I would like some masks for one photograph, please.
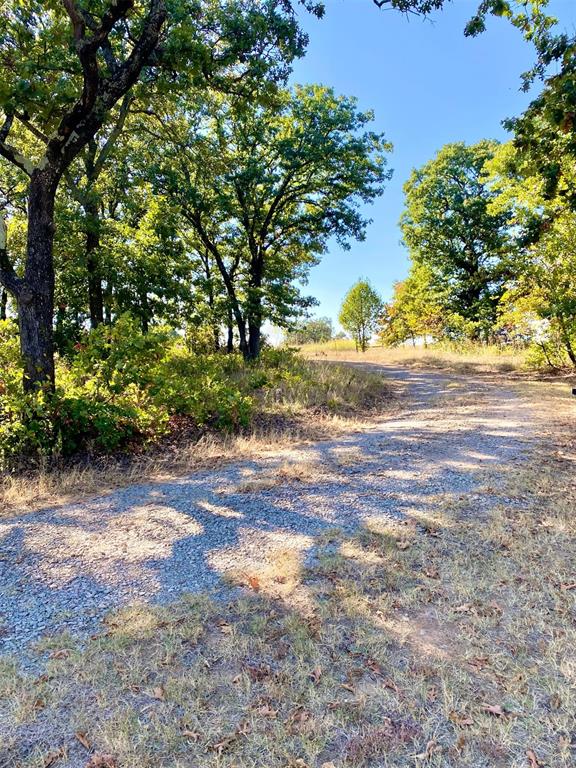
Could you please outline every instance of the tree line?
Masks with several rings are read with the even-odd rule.
[[[384,343],[395,344],[425,339],[481,342],[533,346],[534,361],[556,367],[569,363],[576,366],[576,214],[574,192],[576,161],[568,137],[572,127],[561,127],[550,147],[554,154],[545,161],[540,154],[545,149],[538,142],[526,144],[522,136],[531,115],[515,124],[516,137],[505,144],[485,140],[469,147],[461,143],[446,145],[423,168],[414,171],[405,186],[406,208],[400,223],[412,263],[407,279],[395,285],[393,299],[384,306],[382,336]],[[554,156],[559,157],[559,166],[555,168]],[[537,125],[544,125],[542,114]]]
[[[162,322],[186,333],[201,347],[232,349],[236,345],[247,360],[259,356],[264,321],[288,327],[313,301],[299,289],[312,265],[326,252],[331,236],[345,246],[364,235],[367,222],[359,207],[378,196],[390,174],[385,159],[391,148],[384,136],[371,128],[372,114],[358,110],[355,100],[321,86],[285,87],[293,60],[305,53],[307,40],[297,21],[298,5],[321,18],[324,4],[310,0],[171,0],[62,1],[13,0],[0,8],[0,312],[17,316],[25,392],[55,389],[55,356],[74,355],[88,327],[112,324],[127,311],[137,318],[143,332]],[[465,32],[471,35],[482,32],[487,14],[506,16],[534,44],[538,60],[526,79],[545,75],[552,60],[560,63],[557,74],[514,127],[520,163],[542,181],[549,227],[561,238],[565,224],[552,201],[572,198],[566,188],[566,158],[574,155],[574,42],[555,31],[544,4],[483,0]],[[465,321],[487,323],[503,276],[491,258],[480,266],[491,275],[489,289],[470,284],[465,289],[473,311]],[[445,5],[443,0],[372,0],[377,7],[426,14]],[[522,211],[515,227],[524,227],[528,238],[545,229]],[[498,224],[489,247],[499,250],[510,231]],[[407,242],[419,236],[408,217],[404,225]],[[487,212],[494,223],[507,219],[507,210]]]

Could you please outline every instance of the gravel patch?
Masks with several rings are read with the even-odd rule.
[[[315,536],[335,527],[351,531],[372,517],[402,517],[406,512],[425,511],[443,494],[474,499],[476,510],[492,501],[480,493],[479,470],[520,462],[534,434],[527,404],[503,386],[427,371],[370,366],[407,385],[406,409],[366,430],[298,449],[280,452],[272,458],[223,466],[221,470],[203,471],[165,483],[135,485],[93,500],[0,520],[0,653],[17,655],[24,665],[32,664],[31,646],[39,639],[66,631],[83,637],[100,631],[102,617],[112,609],[143,601],[166,603],[185,593],[222,587],[222,575],[232,569],[248,569],[266,558],[271,549],[280,546],[313,554]]]

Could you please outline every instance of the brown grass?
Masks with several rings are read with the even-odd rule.
[[[0,669],[0,719],[5,725],[0,764],[22,768],[85,766],[232,768],[328,768],[432,766],[447,768],[568,768],[576,763],[576,655],[576,591],[575,448],[570,405],[538,389],[539,416],[548,428],[536,455],[514,470],[504,468],[483,477],[485,502],[480,508],[473,499],[439,494],[435,508],[399,521],[372,520],[354,537],[335,531],[322,535],[312,562],[304,562],[304,551],[279,549],[255,572],[227,573],[228,579],[246,589],[226,602],[206,596],[189,597],[167,608],[141,605],[110,616],[102,633],[83,648],[71,637],[54,638],[49,644],[52,655],[46,673],[35,679],[23,675],[6,659]]]
[[[435,346],[427,348],[419,347],[371,347],[365,353],[357,352],[351,345],[340,345],[330,342],[326,344],[312,345],[304,345],[300,352],[309,359],[374,363],[407,366],[417,368],[435,368],[457,373],[507,373],[525,370],[526,353],[522,350],[511,350],[494,346],[477,346],[457,351]]]

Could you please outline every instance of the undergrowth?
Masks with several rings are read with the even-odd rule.
[[[266,349],[257,361],[246,363],[239,354],[197,353],[187,347],[185,340],[173,332],[160,328],[143,334],[134,320],[125,315],[112,327],[102,326],[88,334],[69,357],[59,358],[57,365],[57,390],[23,395],[15,324],[9,321],[0,322],[0,470],[70,457],[103,455],[120,452],[133,453],[154,445],[174,433],[196,439],[209,432],[237,433],[249,430],[267,418],[285,416],[311,410],[334,414],[364,413],[385,397],[387,387],[380,376],[371,376],[339,367],[312,364],[288,350]]]

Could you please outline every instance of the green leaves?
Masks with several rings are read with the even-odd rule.
[[[339,320],[342,326],[352,337],[361,350],[365,351],[375,330],[382,311],[382,300],[367,280],[359,280],[347,293],[342,304],[339,315]]]
[[[460,143],[447,145],[437,153],[436,157],[413,174],[405,186],[406,209],[401,218],[402,231],[413,261],[429,268],[432,282],[446,288],[442,301],[445,313],[462,319],[458,325],[474,338],[486,338],[490,333],[496,319],[498,301],[503,291],[507,260],[516,245],[510,231],[511,213],[506,207],[498,210],[490,208],[496,196],[484,176],[484,166],[493,156],[497,148],[496,142],[484,141],[470,147]]]

